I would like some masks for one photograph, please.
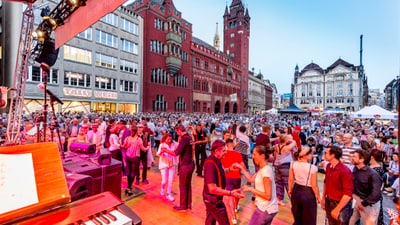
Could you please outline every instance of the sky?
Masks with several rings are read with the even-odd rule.
[[[331,65],[340,58],[356,66],[360,65],[360,35],[363,35],[363,63],[368,81],[369,88],[378,89],[382,92],[386,85],[400,74],[400,0],[332,0],[328,1],[322,0],[242,0],[243,4],[248,8],[251,19],[250,24],[250,32],[249,69],[254,68],[256,73],[261,72],[265,78],[276,84],[279,94],[290,93],[290,85],[293,81],[294,68],[297,64],[301,70],[312,62],[325,69]],[[182,17],[192,24],[193,36],[197,37],[212,45],[218,21],[218,31],[222,42],[223,40],[223,16],[226,5],[230,5],[233,0],[173,0],[175,7],[182,13]]]

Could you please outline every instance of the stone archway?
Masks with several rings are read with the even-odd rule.
[[[237,104],[236,101],[233,105],[233,110],[232,111],[233,113],[237,113]]]
[[[221,104],[220,101],[216,101],[214,108],[214,113],[220,113]]]
[[[229,113],[229,102],[226,102],[224,108],[224,113]]]

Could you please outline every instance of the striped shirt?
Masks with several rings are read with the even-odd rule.
[[[361,149],[361,147],[353,144],[351,147],[342,146],[342,153],[341,162],[345,165],[351,170],[349,171],[353,171],[354,165],[352,164],[351,157],[353,152],[358,149]]]

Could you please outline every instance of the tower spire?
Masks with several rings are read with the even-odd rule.
[[[220,44],[220,40],[218,32],[218,21],[216,24],[216,31],[214,37],[214,47],[218,52],[219,50]]]

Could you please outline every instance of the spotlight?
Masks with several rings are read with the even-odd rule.
[[[47,21],[47,22],[50,26],[52,29],[53,30],[55,30],[57,28],[58,24],[56,20],[57,19],[52,18],[48,16],[44,16],[43,19],[43,21]]]
[[[67,4],[71,6],[72,10],[73,9],[80,6],[85,4],[85,1],[81,0],[66,0]]]
[[[47,36],[46,32],[43,31],[39,29],[36,29],[36,30],[32,32],[32,37],[37,40],[41,42],[45,42],[44,41],[47,37]]]

